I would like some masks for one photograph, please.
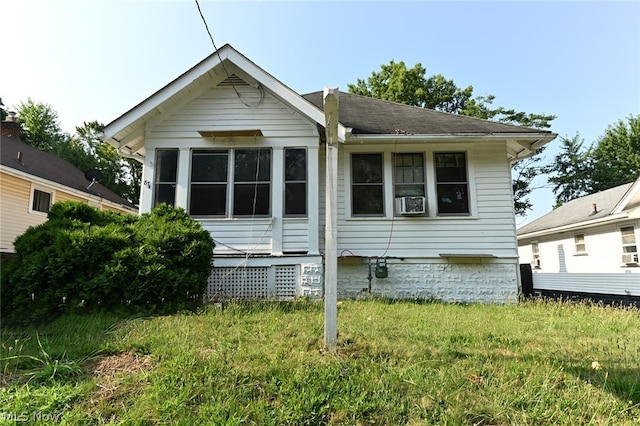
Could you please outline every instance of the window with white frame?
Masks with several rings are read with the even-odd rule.
[[[158,149],[156,152],[155,173],[154,192],[154,206],[164,203],[171,205],[175,205],[175,194],[177,178],[178,149]]]
[[[405,197],[426,197],[426,187],[424,153],[400,153],[394,155],[394,196],[396,200],[400,200]],[[396,216],[400,213],[396,206]]]
[[[434,154],[436,182],[437,203],[439,215],[467,215],[470,213],[468,188],[469,186],[467,168],[466,153],[462,152],[441,152]]]
[[[383,155],[380,153],[355,153],[351,155],[352,201],[352,212],[353,216],[384,216],[384,206]]]
[[[620,228],[622,247],[623,255],[622,259],[623,263],[628,264],[638,264],[638,249],[634,225],[624,226]]]
[[[586,254],[587,252],[586,239],[585,234],[581,233],[579,234],[575,234],[574,237],[574,243],[575,253],[578,254]]]
[[[536,269],[540,269],[541,267],[540,254],[539,242],[535,241],[531,243],[532,257],[532,267]]]
[[[47,213],[51,206],[53,193],[40,189],[33,188],[32,197],[31,210],[35,212]]]
[[[226,216],[230,213],[233,217],[252,216],[268,216],[270,212],[271,186],[271,149],[257,149],[201,150],[192,150],[190,189],[189,214],[197,216]]]
[[[307,215],[307,153],[306,149],[300,148],[286,148],[284,151],[285,170],[284,168],[284,205],[284,212],[285,216],[303,216]]]

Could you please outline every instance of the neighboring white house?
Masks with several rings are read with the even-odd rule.
[[[162,201],[183,207],[209,231],[216,242],[214,265],[208,292],[211,297],[321,297],[323,293],[325,238],[326,154],[328,147],[337,151],[337,185],[328,187],[337,194],[336,252],[338,257],[337,292],[341,299],[365,294],[458,301],[504,302],[517,299],[519,274],[510,168],[511,161],[526,157],[556,136],[552,132],[475,119],[338,92],[338,118],[323,112],[323,91],[300,96],[230,46],[226,45],[108,125],[104,137],[125,156],[139,159],[144,165],[140,207],[143,213]],[[326,142],[324,122],[338,119],[337,143]]]
[[[0,123],[0,256],[8,256],[14,252],[13,241],[30,227],[44,223],[47,219],[47,212],[53,203],[61,201],[76,201],[88,204],[100,210],[106,210],[126,214],[137,214],[138,208],[99,183],[91,184],[85,179],[85,173],[66,161],[50,153],[39,150],[21,141],[20,137],[21,127],[12,116]]]
[[[520,263],[531,263],[533,272],[533,290],[543,295],[556,296],[575,296],[609,300],[631,300],[640,301],[640,265],[638,257],[640,242],[640,178],[634,182],[629,183],[571,201],[530,223],[518,229],[518,239]]]

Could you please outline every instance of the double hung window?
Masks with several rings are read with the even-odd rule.
[[[454,153],[436,153],[434,157],[435,164],[436,184],[437,201],[438,211],[439,215],[453,215],[470,214],[469,206],[468,181],[466,155],[463,151]]]
[[[284,183],[285,201],[284,212],[285,216],[305,216],[307,213],[307,153],[305,149],[299,148],[289,148],[284,151],[285,162],[284,177]]]
[[[426,189],[425,170],[424,155],[421,153],[402,153],[395,155],[394,162],[394,177],[395,181],[394,190],[394,196],[397,200],[404,197],[426,197]]]
[[[270,212],[271,186],[271,149],[233,149],[229,150],[192,150],[189,214],[199,216],[226,216],[229,210],[234,217],[251,216],[268,216]]]
[[[155,170],[154,207],[162,203],[166,203],[173,206],[175,203],[175,194],[177,178],[178,149],[158,149],[156,152],[156,165]]]
[[[39,212],[46,213],[49,211],[51,205],[52,193],[37,189],[34,189],[33,192],[31,210]]]
[[[635,232],[635,228],[632,224],[631,226],[625,226],[620,228],[622,242],[622,246],[623,254],[637,254],[638,252],[636,239]]]
[[[357,154],[353,153],[351,157],[352,175],[352,214],[355,216],[383,216],[384,212],[384,199],[383,194],[384,190],[383,173],[383,155],[378,153],[374,154]]]

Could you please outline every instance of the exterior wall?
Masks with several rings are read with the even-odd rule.
[[[89,203],[88,199],[57,188],[55,184],[49,185],[23,178],[4,172],[0,172],[0,252],[14,252],[13,241],[31,226],[36,226],[46,222],[48,214],[31,210],[31,195],[33,188],[41,189],[52,193],[51,203],[66,201],[75,201],[85,203]],[[107,209],[124,214],[132,214],[133,212],[124,208],[109,207],[105,204],[98,202],[97,209]]]
[[[373,276],[371,282],[371,292],[373,296],[393,298],[412,298],[450,302],[459,302],[512,303],[518,301],[517,265],[513,262],[488,261],[484,263],[469,259],[457,262],[447,262],[430,259],[413,259],[409,261],[397,259],[387,259],[388,278],[375,278],[375,259],[371,259],[371,272]],[[344,299],[367,295],[369,290],[369,260],[365,258],[344,258],[339,261],[338,274],[338,297]]]
[[[615,274],[623,273],[640,274],[640,267],[624,265],[621,261],[622,253],[621,235],[619,230],[621,226],[634,225],[636,229],[636,241],[640,247],[640,220],[626,220],[595,227],[559,233],[554,235],[523,239],[519,241],[519,255],[520,263],[530,263],[533,259],[531,243],[537,240],[540,256],[540,267],[533,270],[541,273],[592,273]],[[575,234],[585,234],[586,253],[576,253],[574,239]]]
[[[313,177],[318,175],[318,151],[319,137],[316,127],[308,120],[292,110],[267,92],[261,100],[259,91],[255,88],[241,85],[235,87],[242,94],[242,102],[232,88],[224,85],[209,89],[174,109],[165,111],[148,125],[145,146],[146,152],[143,181],[149,182],[148,186],[143,185],[141,197],[141,212],[148,212],[152,207],[153,193],[155,150],[161,148],[179,148],[178,171],[178,180],[176,188],[176,205],[188,209],[189,201],[190,159],[191,149],[267,148],[272,148],[271,218],[235,218],[195,217],[212,235],[216,242],[215,255],[282,255],[288,253],[319,254],[317,233],[308,231],[318,229],[318,212],[314,200],[318,198],[318,180]],[[307,148],[308,164],[308,216],[304,218],[296,217],[284,217],[283,189],[284,150],[288,147]],[[261,129],[263,137],[203,137],[197,132],[205,130],[227,130],[232,129]]]

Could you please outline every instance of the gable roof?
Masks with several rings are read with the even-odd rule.
[[[634,198],[640,198],[640,177],[638,180],[576,199],[572,200],[553,210],[547,214],[518,229],[517,233],[519,238],[526,238],[535,235],[543,235],[557,232],[561,229],[576,228],[594,223],[628,217],[624,211]]]
[[[2,135],[0,139],[0,164],[4,167],[58,184],[89,195],[102,198],[116,204],[132,209],[137,209],[134,205],[99,183],[95,183],[87,190],[89,183],[85,178],[84,173],[68,162],[52,154],[38,149],[21,141],[19,137]],[[21,161],[17,159],[19,152]]]
[[[370,142],[392,137],[409,141],[413,138],[439,140],[457,140],[465,138],[498,140],[507,142],[509,159],[519,159],[529,156],[542,145],[554,139],[557,135],[549,131],[517,126],[400,104],[348,93],[339,92],[338,137],[341,142],[347,142],[351,139]],[[197,93],[198,87],[215,85],[229,77],[228,67],[240,73],[240,78],[262,86],[266,90],[320,127],[324,127],[323,100],[323,90],[301,96],[252,62],[229,45],[225,45],[215,52],[105,127],[104,139],[117,148],[122,155],[135,157],[143,152],[145,125],[168,108]]]

